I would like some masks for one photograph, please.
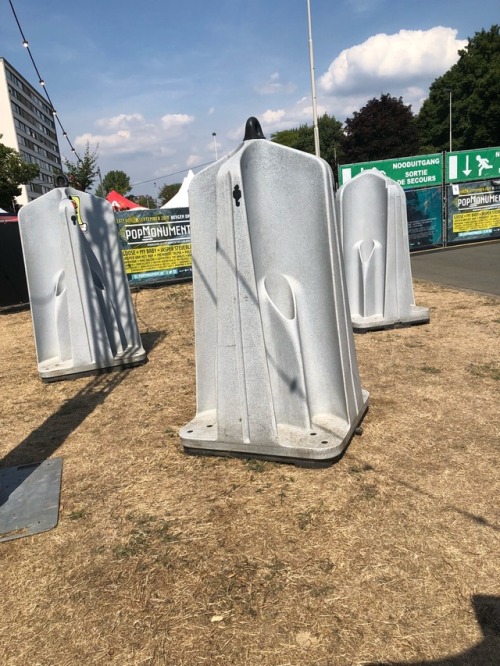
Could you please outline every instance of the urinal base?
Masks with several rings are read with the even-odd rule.
[[[48,369],[39,366],[39,376],[43,383],[50,383],[58,381],[76,379],[87,376],[98,375],[125,370],[145,364],[148,361],[146,352],[143,353],[134,357],[119,359],[113,362],[106,362],[102,364],[94,364],[84,367],[80,366],[64,367],[62,364],[58,366],[54,366]]]
[[[415,308],[415,311],[406,316],[394,319],[380,317],[374,316],[375,317],[358,318],[352,317],[353,332],[360,333],[372,331],[388,330],[400,328],[404,328],[417,325],[424,325],[430,322],[429,308]]]
[[[181,429],[180,436],[185,454],[192,455],[230,457],[242,459],[254,459],[294,465],[298,467],[311,468],[327,468],[338,462],[342,458],[355,434],[361,434],[360,425],[369,409],[368,398],[346,436],[334,446],[328,449],[314,448],[306,448],[301,456],[299,447],[290,447],[290,455],[287,454],[287,446],[263,443],[259,444],[242,443],[237,445],[233,443],[214,440],[188,439],[186,436],[188,429],[192,431],[193,425],[197,423],[197,418]]]

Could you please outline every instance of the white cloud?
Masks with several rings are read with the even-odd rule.
[[[261,125],[266,138],[269,138],[270,134],[278,129],[289,128],[293,126],[289,113],[284,109],[279,109],[275,110],[269,109],[256,116]],[[245,134],[245,125],[243,124],[227,132],[226,136],[233,142],[242,142]]]
[[[269,109],[264,112],[261,116],[262,123],[269,125],[273,124],[278,123],[285,117],[286,113],[285,109],[273,110]]]
[[[280,79],[278,72],[274,72],[266,83],[255,87],[255,89],[258,93],[262,95],[277,94],[288,94],[293,93],[296,89],[296,85],[292,83],[281,83],[279,79]]]
[[[293,105],[286,109],[268,109],[256,116],[260,122],[264,133],[267,139],[274,132],[299,126],[304,124],[313,125],[312,103],[311,98],[306,96],[300,99]],[[232,141],[242,141],[244,136],[245,128],[243,124],[228,132],[226,136]],[[323,114],[329,112],[325,106],[317,104],[318,117]]]
[[[135,113],[133,114],[120,114],[116,116],[109,118],[103,118],[99,119],[95,122],[96,126],[101,128],[110,130],[127,128],[130,124],[134,122],[139,123],[144,121],[143,116],[139,113]]]
[[[269,138],[270,134],[274,132],[306,124],[313,125],[313,120],[312,101],[310,97],[303,97],[297,101],[294,105],[286,109],[281,109],[275,110],[269,109],[262,113],[258,117],[262,124],[265,135]],[[318,117],[329,111],[321,104],[317,104],[317,109]]]
[[[194,121],[194,116],[186,114],[168,114],[153,122],[148,121],[140,113],[122,114],[108,118],[99,118],[94,124],[102,131],[97,133],[88,132],[75,138],[75,147],[85,147],[87,143],[93,146],[99,145],[99,152],[100,156],[122,155],[129,153],[144,153],[163,157],[172,156],[176,151],[176,147],[172,144],[172,140],[182,137],[186,127]]]
[[[414,113],[418,111],[428,95],[428,89],[433,80],[449,69],[458,59],[458,50],[465,47],[467,42],[456,38],[457,31],[450,28],[437,27],[427,31],[411,31],[403,30],[394,35],[375,35],[362,44],[343,51],[332,63],[328,71],[319,79],[317,106],[318,117],[328,112],[342,122],[364,106],[370,98],[379,96],[384,93],[403,98],[404,103],[411,106]],[[276,109],[268,108],[257,115],[262,124],[264,133],[268,138],[274,132],[313,123],[312,101],[310,96],[304,96],[291,105]],[[240,141],[244,132],[244,127],[239,127],[226,134],[230,139]],[[278,74],[273,73],[270,81],[278,81]]]
[[[186,162],[186,166],[190,168],[195,167],[199,165],[203,162],[203,158],[201,155],[197,154],[190,154],[187,159]]]
[[[323,92],[338,95],[355,94],[367,89],[374,90],[390,84],[406,82],[408,86],[416,81],[429,80],[429,82],[446,72],[459,59],[458,50],[467,46],[467,40],[457,40],[457,30],[450,28],[439,26],[426,31],[418,30],[402,30],[395,34],[389,35],[381,33],[371,37],[363,43],[342,51],[329,66],[328,71],[319,78],[319,87]]]
[[[414,110],[420,108],[425,100],[428,96],[428,90],[421,87],[415,86],[409,86],[403,90],[402,95],[404,99],[406,104],[411,104],[413,109]]]
[[[91,145],[99,145],[100,151],[108,152],[111,149],[118,149],[117,152],[130,141],[130,132],[126,130],[121,130],[113,134],[103,135],[105,134],[96,134],[86,133],[75,138],[75,146],[84,147],[88,143]]]
[[[164,130],[171,133],[177,133],[179,129],[181,129],[187,125],[194,121],[194,116],[186,114],[166,114],[161,119],[161,123]]]

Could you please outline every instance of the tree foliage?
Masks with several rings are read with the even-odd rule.
[[[141,194],[139,195],[130,195],[128,198],[136,203],[141,207],[153,209],[157,207],[154,198],[150,195],[145,195]]]
[[[63,160],[70,186],[84,192],[90,190],[96,178],[98,171],[97,163],[98,157],[97,147],[94,152],[89,151],[91,150],[88,142],[83,157],[75,162],[65,159]]]
[[[343,157],[346,162],[359,162],[394,158],[418,154],[420,149],[419,132],[410,105],[405,105],[401,97],[397,98],[393,97],[388,94],[382,94],[379,99],[373,98],[358,112],[354,112],[352,118],[348,118],[345,123],[343,147]]]
[[[21,195],[22,191],[20,186],[28,183],[39,175],[39,165],[24,162],[17,151],[0,143],[0,207],[11,212],[15,212],[15,197]]]
[[[333,117],[325,114],[318,119],[318,127],[320,143],[320,149],[321,157],[327,161],[335,172],[337,160],[341,149],[342,135],[342,124]],[[314,154],[315,153],[314,134],[314,130],[313,126],[304,124],[296,128],[281,131],[271,134],[271,140],[279,144]]]
[[[450,98],[450,90],[452,101],[452,150],[463,150],[496,146],[500,145],[500,25],[494,25],[488,31],[482,30],[469,40],[467,47],[459,52],[459,61],[441,77],[435,80],[431,86],[429,96],[422,106],[417,120],[421,133],[423,145],[435,151],[449,150]]]
[[[96,189],[95,194],[100,197],[105,198],[107,194],[113,190],[124,196],[126,196],[132,189],[130,178],[124,171],[118,170],[112,170],[105,174],[101,182]]]
[[[177,194],[181,187],[181,183],[177,183],[173,184],[167,184],[163,186],[158,195],[158,202],[160,206],[164,205],[168,201],[171,199]]]

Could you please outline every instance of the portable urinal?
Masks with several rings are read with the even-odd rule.
[[[69,188],[57,188],[22,207],[19,212],[19,224],[26,271],[40,378],[46,381],[62,379],[78,374],[136,365],[146,361],[146,353],[142,345],[123,263],[114,214],[111,205],[104,199]]]
[[[191,222],[195,316],[197,416],[179,431],[185,452],[258,457],[310,466],[331,464],[345,450],[368,408],[368,393],[361,388],[348,307],[334,207],[332,175],[329,165],[319,158],[266,140],[255,117],[249,119],[244,141],[231,155],[218,161],[194,177],[189,191]]]
[[[429,308],[415,306],[412,280],[405,193],[401,186],[376,168],[362,172],[339,188],[337,195],[337,207],[340,223],[345,273],[353,328],[359,332],[407,325],[428,323],[429,319]]]

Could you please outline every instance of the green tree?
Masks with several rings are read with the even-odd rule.
[[[337,161],[341,157],[342,129],[342,124],[333,117],[325,114],[318,119],[318,129],[320,144],[320,149],[321,157],[329,163],[335,174]],[[314,154],[315,152],[314,133],[314,129],[312,125],[305,124],[295,128],[281,131],[271,134],[271,140],[279,144]]]
[[[429,96],[425,101],[417,117],[423,144],[434,151],[449,150],[450,102],[450,92],[452,104],[452,150],[462,150],[500,146],[500,27],[494,24],[489,31],[482,30],[469,40],[467,47],[459,52],[459,60],[445,74],[434,81],[431,86]]]
[[[302,125],[297,128],[282,130],[271,134],[271,140],[281,145],[297,149],[297,146],[300,142],[301,134],[308,133],[309,129],[313,133],[313,128],[306,125]]]
[[[89,143],[87,142],[83,158],[79,159],[74,163],[67,159],[62,160],[65,165],[70,186],[84,192],[89,191],[94,182],[98,172],[97,162],[98,158],[98,154],[97,149],[91,153]]]
[[[128,197],[140,206],[146,208],[154,209],[156,206],[154,198],[150,195],[136,195]]]
[[[164,205],[168,201],[174,197],[177,194],[181,187],[181,183],[177,183],[173,184],[167,184],[163,186],[158,195],[158,202],[160,206]]]
[[[345,122],[343,146],[344,158],[345,162],[358,162],[392,158],[418,154],[420,149],[419,131],[410,105],[405,105],[401,97],[397,98],[393,97],[388,94],[382,94],[379,99],[375,98],[368,101],[366,105]]]
[[[108,193],[113,190],[124,196],[125,196],[131,191],[132,187],[129,176],[124,171],[118,170],[113,170],[106,173],[106,174],[96,189],[95,194],[100,197],[105,198]]]
[[[15,197],[21,195],[22,191],[20,186],[28,183],[39,175],[39,165],[24,162],[17,151],[0,143],[0,207],[7,211],[14,212],[15,208]]]

